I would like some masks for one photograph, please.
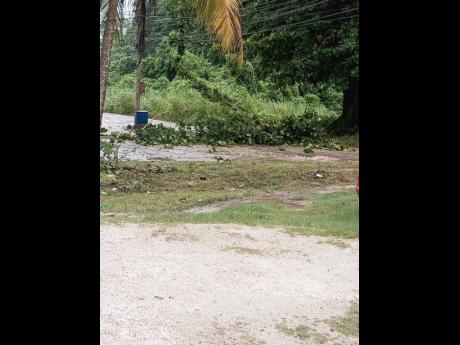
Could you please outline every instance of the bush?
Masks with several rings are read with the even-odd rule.
[[[266,121],[258,115],[226,110],[226,113],[217,115],[213,114],[201,116],[192,120],[180,121],[178,130],[160,125],[149,125],[144,129],[137,129],[136,134],[136,142],[145,145],[165,144],[182,145],[190,143],[203,143],[213,145],[223,142],[231,144],[255,144],[272,145],[316,143],[316,147],[327,147],[330,141],[326,140],[326,130],[327,121],[319,118],[315,110],[307,108],[304,114],[300,115],[292,114],[288,116],[274,118],[270,121]],[[341,147],[332,143],[329,148],[344,150],[345,146]]]
[[[143,101],[143,107],[155,118],[173,121],[177,122],[183,120],[193,120],[197,117],[215,112],[219,112],[221,107],[218,104],[211,102],[202,96],[200,92],[190,86],[187,80],[176,79],[164,88],[153,89],[149,89],[145,95]]]
[[[340,92],[331,86],[314,86],[307,84],[295,84],[279,89],[269,80],[257,81],[252,65],[247,62],[240,71],[228,65],[214,66],[204,58],[186,51],[182,56],[178,56],[174,49],[162,49],[156,56],[145,58],[143,65],[146,87],[146,92],[142,97],[142,107],[155,118],[174,121],[181,123],[181,130],[193,129],[193,133],[186,138],[188,142],[214,143],[224,141],[245,144],[259,144],[278,145],[286,143],[301,143],[307,140],[315,140],[325,136],[327,126],[339,116],[339,106]],[[106,111],[122,114],[132,114],[134,110],[135,74],[131,73],[123,76],[109,86],[106,103]],[[151,127],[148,131],[140,134],[139,142],[149,144],[153,142],[162,142],[181,143],[185,132],[176,139],[177,134],[165,129]],[[170,82],[170,69],[174,70],[175,78]],[[166,134],[166,139],[157,139],[162,134]]]
[[[129,134],[121,134],[113,133],[109,135],[100,135],[100,166],[101,170],[117,169],[119,160],[118,152],[120,147],[122,143],[130,138]]]
[[[105,111],[110,113],[123,114],[127,115],[135,113],[135,106],[134,91],[127,89],[120,89],[108,88],[105,104]]]
[[[147,57],[143,59],[142,66],[142,72],[144,77],[154,79],[164,77],[171,81],[175,78],[176,74],[176,66],[181,57],[177,54],[177,50],[168,45],[166,40],[160,43],[159,49],[157,49],[156,55]]]
[[[136,58],[133,56],[124,56],[112,59],[109,75],[109,80],[112,82],[117,82],[125,75],[130,74],[134,72],[136,68]]]
[[[136,130],[136,135],[135,142],[144,145],[171,144],[174,145],[184,145],[193,142],[193,134],[183,129],[176,130],[172,128],[167,127],[162,124],[157,125],[153,125],[149,124],[145,128]]]
[[[163,91],[167,89],[170,84],[170,81],[165,77],[161,77],[157,79],[147,78],[142,78],[145,83],[148,91],[152,90],[153,91]]]

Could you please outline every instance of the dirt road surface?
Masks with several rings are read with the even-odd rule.
[[[343,240],[344,246],[337,246],[323,237],[292,236],[277,228],[261,228],[238,225],[148,225],[129,224],[125,225],[101,225],[101,345],[225,345],[249,345],[338,344],[345,345],[358,344],[358,337],[346,337],[326,324],[328,319],[344,315],[351,302],[358,299],[358,268],[359,247],[358,240]],[[304,339],[293,336],[284,330],[304,326],[311,328],[310,336]]]

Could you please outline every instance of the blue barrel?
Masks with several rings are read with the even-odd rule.
[[[148,112],[146,111],[137,111],[135,115],[135,126],[144,125],[148,124]]]

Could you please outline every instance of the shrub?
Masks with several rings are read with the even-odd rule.
[[[125,75],[130,74],[134,72],[136,67],[136,58],[133,56],[124,56],[112,59],[110,68],[109,77],[110,82],[117,82]]]
[[[105,104],[105,111],[111,113],[124,114],[128,115],[129,114],[133,114],[135,110],[135,105],[134,92],[128,89],[110,88],[108,89]]]
[[[188,137],[187,141],[210,143],[225,141],[246,144],[258,144],[279,145],[285,143],[301,143],[307,140],[317,140],[325,136],[327,126],[338,117],[340,111],[339,106],[340,92],[332,86],[328,85],[313,86],[309,84],[296,84],[279,88],[269,80],[257,81],[252,65],[247,62],[240,71],[228,65],[216,66],[211,64],[204,58],[187,51],[180,57],[174,48],[160,49],[157,55],[146,58],[143,63],[144,79],[147,86],[146,92],[142,97],[142,107],[155,118],[182,123],[181,130],[193,129],[193,138]],[[106,102],[106,111],[123,114],[132,114],[134,110],[135,74],[131,73],[121,77],[109,87]],[[151,128],[149,136],[156,137],[164,132],[168,132],[165,140],[148,139],[148,135],[137,140],[146,143],[168,141],[181,143],[174,133],[166,129]],[[175,77],[170,81],[171,69],[174,70]]]

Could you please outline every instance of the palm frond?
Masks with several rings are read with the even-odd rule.
[[[240,20],[239,5],[237,0],[195,0],[195,4],[199,18],[200,18],[202,23],[218,41],[221,49],[225,53],[236,53],[238,66],[241,66],[243,62],[243,45],[241,21]]]
[[[125,22],[124,16],[125,18],[124,11],[125,5],[126,3],[130,4],[132,0],[118,0],[118,5],[116,23],[116,38],[119,39],[121,33],[123,28],[124,20]],[[100,23],[101,29],[102,29],[105,23],[107,17],[108,1],[109,0],[101,0],[100,3]]]

